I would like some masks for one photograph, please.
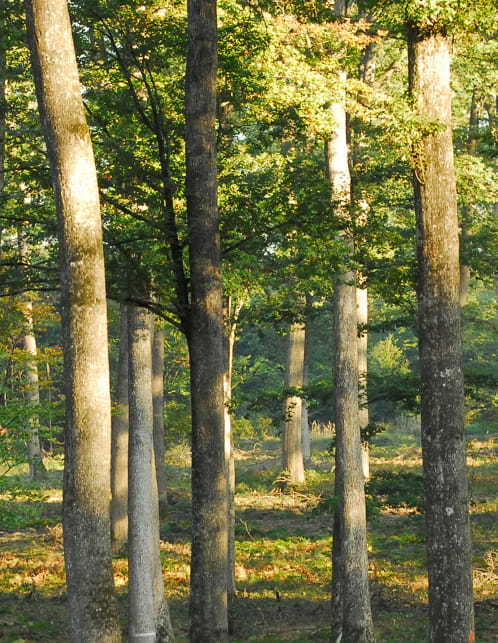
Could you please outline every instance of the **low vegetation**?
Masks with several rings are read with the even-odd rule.
[[[277,439],[241,440],[237,446],[236,525],[236,573],[238,593],[234,604],[233,641],[274,642],[283,641],[304,642],[328,640],[331,567],[331,512],[333,508],[333,462],[329,452],[330,436],[320,435],[313,438],[313,455],[305,486],[282,493],[279,484],[280,443]],[[378,642],[426,641],[427,611],[423,503],[420,450],[416,436],[390,430],[376,437],[371,452],[371,479],[367,486],[369,519],[369,545],[372,604]],[[1,479],[0,536],[0,640],[6,643],[68,642],[67,633],[61,521],[60,463],[55,463],[44,485],[33,486],[11,472]],[[469,471],[474,552],[474,573],[476,608],[476,640],[485,643],[498,641],[498,438],[486,432],[485,427],[469,428]],[[172,448],[168,456],[170,476],[170,514],[161,527],[163,568],[174,626],[179,641],[187,641],[189,576],[189,448],[183,444]],[[115,576],[125,631],[127,568],[125,555],[115,557]]]

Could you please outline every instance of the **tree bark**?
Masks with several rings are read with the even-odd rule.
[[[188,37],[186,83],[186,182],[191,290],[191,307],[187,332],[190,356],[192,418],[192,549],[191,570],[190,637],[193,643],[222,643],[228,640],[227,586],[228,552],[228,532],[227,471],[225,450],[223,381],[224,367],[221,264],[217,197],[216,131],[217,21],[215,0],[189,0],[188,5]]]
[[[411,26],[408,31],[410,85],[416,111],[423,123],[429,123],[434,126],[417,141],[414,154],[414,182],[417,223],[419,351],[420,355],[422,438],[426,511],[429,587],[429,641],[474,641],[471,545],[468,505],[464,423],[464,402],[460,313],[459,250],[456,189],[453,159],[449,41],[440,33]]]
[[[168,510],[167,489],[167,479],[165,459],[164,411],[164,334],[162,328],[155,324],[153,329],[152,350],[152,384],[153,406],[153,431],[155,462],[158,492],[159,512],[160,518],[165,518]]]
[[[92,147],[84,111],[66,0],[26,0],[28,30],[37,95],[49,157],[56,200],[61,261],[66,409],[64,493],[64,547],[70,620],[71,640],[80,643],[103,643],[119,641],[121,637],[114,594],[110,534],[110,467],[111,415],[107,337],[107,317],[102,235],[97,181]]]
[[[360,433],[359,426],[357,313],[356,300],[356,277],[353,271],[346,269],[335,278],[333,306],[334,334],[334,416],[336,428],[335,489],[337,507],[334,517],[332,599],[332,637],[334,641],[344,640],[350,643],[365,643],[374,641],[369,592],[366,532],[366,514]],[[326,146],[326,161],[335,215],[344,225],[343,239],[345,251],[350,251],[353,246],[353,240],[347,231],[347,225],[350,221],[351,187],[347,139],[347,122],[345,106],[345,74],[340,74],[339,80],[343,88],[342,100],[336,100],[330,107],[336,122],[336,127]]]
[[[118,552],[126,545],[128,538],[128,451],[129,429],[128,382],[128,322],[127,318],[128,312],[126,304],[120,304],[120,338],[117,380],[115,388],[115,401],[118,407],[112,418],[111,474],[111,524],[112,546],[114,552]]]
[[[130,614],[129,639],[131,643],[144,643],[169,642],[174,640],[164,588],[161,566],[159,539],[159,516],[156,471],[154,460],[153,429],[152,370],[152,314],[144,308],[128,306],[129,384],[129,501],[128,505],[129,541],[129,606]]]
[[[228,549],[227,582],[229,617],[229,630],[232,626],[231,619],[231,606],[236,593],[235,568],[235,463],[233,447],[233,433],[231,407],[232,395],[232,384],[233,362],[237,325],[240,313],[245,301],[241,299],[234,305],[231,296],[225,296],[223,313],[225,322],[224,351],[225,361],[224,380],[224,417],[225,439],[225,454],[227,470],[228,531]]]
[[[284,421],[282,466],[288,477],[289,483],[303,483],[305,479],[301,429],[302,419],[302,396],[294,394],[286,396],[284,404]],[[305,325],[297,322],[292,325],[287,338],[287,358],[285,378],[285,384],[286,388],[302,389],[304,376]]]
[[[25,365],[25,376],[26,380],[25,397],[28,406],[37,407],[40,402],[39,377],[37,359],[38,351],[36,337],[34,332],[33,305],[29,292],[21,294],[21,305],[24,318],[24,328],[21,340],[23,348],[28,358]],[[39,417],[36,411],[28,418],[27,435],[27,451],[29,470],[29,480],[36,480],[40,478],[44,469],[39,434]],[[29,261],[29,251],[24,232],[22,226],[18,226],[18,244],[21,269],[24,273]],[[25,195],[25,203],[30,202],[30,197]]]
[[[359,423],[360,429],[366,428],[369,423],[368,392],[367,394],[368,376],[368,332],[366,328],[368,321],[368,289],[358,287],[356,290],[357,314],[357,319],[359,328],[358,341],[358,360],[359,382]],[[369,450],[368,442],[362,442],[362,468],[364,477],[367,481],[370,477]]]

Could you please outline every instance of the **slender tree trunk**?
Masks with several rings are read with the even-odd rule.
[[[442,34],[411,27],[408,32],[410,84],[416,110],[422,121],[438,124],[437,130],[422,136],[416,143],[414,159],[414,181],[417,222],[419,347],[421,374],[421,405],[429,584],[429,641],[474,641],[471,545],[468,505],[463,402],[462,343],[460,320],[459,248],[456,193],[451,123],[450,55],[448,41]]]
[[[302,414],[302,396],[294,394],[286,396],[284,404],[283,460],[281,465],[288,475],[288,480],[291,484],[296,483],[303,483],[305,479],[301,436]],[[292,325],[287,338],[287,360],[285,378],[285,387],[290,388],[302,389],[304,378],[305,325],[297,322]]]
[[[119,641],[121,637],[114,594],[110,534],[110,470],[111,414],[107,340],[107,312],[102,237],[97,180],[92,147],[84,111],[66,0],[26,0],[28,30],[37,95],[51,167],[57,207],[61,261],[66,409],[64,492],[64,548],[70,619],[71,641],[81,643],[105,643]]]
[[[0,204],[5,197],[5,162],[6,140],[6,116],[7,112],[6,89],[7,66],[5,34],[3,28],[0,29]],[[1,245],[3,233],[2,224],[0,220],[0,258],[1,256]]]
[[[26,388],[25,395],[27,404],[34,407],[38,406],[40,402],[39,387],[39,378],[37,360],[37,345],[33,327],[33,305],[32,301],[24,301],[22,306],[25,323],[25,328],[22,340],[23,349],[30,358],[26,363]],[[30,480],[38,480],[44,469],[40,444],[39,433],[39,418],[37,412],[29,418],[27,451],[29,467],[29,476]]]
[[[22,308],[24,319],[24,330],[21,340],[24,351],[29,358],[26,362],[26,381],[25,396],[27,405],[35,408],[40,404],[39,377],[37,359],[38,352],[36,338],[34,331],[33,310],[33,303],[28,292],[22,294]],[[44,469],[39,434],[39,414],[35,412],[29,416],[27,431],[27,452],[29,468],[29,479],[34,480],[40,478]],[[29,251],[24,232],[19,225],[18,230],[18,240],[19,256],[21,264],[21,270],[25,272],[29,259]],[[30,201],[29,197],[25,196],[25,203]]]
[[[369,414],[367,389],[368,379],[368,332],[366,328],[368,321],[368,289],[358,287],[356,290],[357,314],[357,319],[359,328],[358,343],[359,394],[359,421],[360,429],[365,428],[369,423]],[[368,442],[362,442],[362,468],[364,477],[367,481],[370,476],[369,453],[369,447]]]
[[[241,310],[244,304],[242,299],[233,306],[232,296],[225,296],[224,301],[225,335],[224,340],[225,367],[224,376],[224,415],[225,437],[225,455],[228,474],[227,478],[228,494],[228,555],[227,586],[229,606],[229,625],[231,629],[231,612],[230,607],[236,592],[235,571],[235,465],[233,443],[232,416],[231,412],[233,360],[235,344],[237,324]]]
[[[128,451],[129,429],[128,382],[128,310],[125,304],[120,305],[120,338],[117,380],[115,390],[115,401],[117,405],[117,409],[112,418],[111,476],[111,530],[113,551],[118,552],[126,545],[128,538]]]
[[[190,638],[193,643],[222,643],[228,640],[227,582],[228,556],[228,532],[227,471],[225,449],[223,376],[224,370],[221,260],[217,198],[216,131],[217,24],[215,0],[188,0],[188,36],[186,86],[186,181],[191,289],[191,308],[187,333],[190,356],[192,418],[192,550],[191,567]]]
[[[477,150],[477,139],[479,131],[479,120],[477,92],[474,88],[472,95],[469,118],[469,127],[467,141],[467,152],[471,155],[475,155]],[[467,301],[471,278],[471,267],[461,261],[460,268],[460,306],[464,307]],[[464,245],[465,239],[469,237],[471,233],[470,229],[471,223],[471,207],[468,205],[464,205],[461,218],[461,238]]]
[[[128,306],[129,384],[129,508],[129,604],[130,614],[129,639],[131,643],[144,643],[169,642],[174,640],[164,590],[160,554],[158,498],[153,439],[152,352],[152,314],[144,308]]]
[[[336,433],[335,490],[339,505],[334,515],[332,599],[332,637],[334,641],[342,640],[351,643],[366,643],[374,640],[368,581],[368,566],[366,532],[366,515],[361,444],[359,427],[357,314],[356,299],[356,276],[353,271],[347,269],[335,278],[333,315],[334,323],[334,400]],[[351,202],[351,182],[349,170],[345,100],[343,95],[343,100],[335,102],[330,106],[336,122],[336,128],[326,146],[326,159],[335,216],[346,226],[350,219],[349,207]],[[342,237],[345,250],[352,250],[353,240],[344,232]],[[344,88],[346,80],[345,74],[341,74],[339,79]]]
[[[153,406],[153,433],[156,474],[158,491],[159,511],[160,518],[165,518],[168,510],[167,489],[167,480],[165,458],[164,412],[164,334],[162,329],[156,323],[154,326],[152,344],[152,384]]]
[[[311,445],[309,421],[308,408],[306,399],[302,398],[301,429],[301,439],[303,458],[305,467],[311,463]],[[303,373],[303,387],[306,387],[309,383],[309,369],[310,347],[310,335],[307,324],[305,326],[304,352]]]
[[[358,281],[357,296],[357,313],[359,329],[358,342],[359,393],[359,417],[360,429],[367,427],[369,423],[368,390],[368,332],[367,328],[368,320],[368,290],[366,286],[367,277],[360,272],[357,276]],[[366,46],[361,60],[359,74],[360,80],[371,87],[375,82],[377,42],[372,42]],[[367,224],[369,207],[366,201],[356,199],[356,206],[358,213],[356,224],[359,228]],[[368,442],[362,442],[362,465],[364,478],[368,480],[370,476],[370,455]]]

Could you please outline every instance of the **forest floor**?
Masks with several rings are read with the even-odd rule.
[[[275,643],[281,641],[305,642],[329,641],[333,459],[329,453],[330,436],[317,435],[313,439],[313,453],[306,484],[285,494],[278,490],[280,447],[279,440],[240,440],[237,446],[236,527],[236,570],[237,592],[233,609],[233,642]],[[427,641],[427,591],[420,451],[415,435],[387,432],[377,437],[371,451],[371,480],[368,486],[368,534],[372,608],[377,640],[386,643]],[[19,478],[11,477],[0,496],[0,593],[0,641],[7,643],[29,643],[39,641],[68,642],[62,546],[60,471],[51,472],[52,484],[31,488]],[[498,642],[498,438],[477,429],[469,435],[469,472],[474,554],[474,577],[476,608],[476,641],[484,643]],[[163,569],[173,625],[179,641],[188,640],[189,545],[190,510],[189,493],[189,449],[178,445],[168,455],[170,478],[170,514],[161,527]],[[115,580],[126,633],[127,557],[115,557]]]

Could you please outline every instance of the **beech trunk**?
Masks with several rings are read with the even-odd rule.
[[[193,643],[222,643],[228,640],[227,577],[228,563],[228,489],[225,447],[223,376],[225,371],[222,302],[221,261],[217,199],[216,131],[217,26],[216,0],[188,0],[188,35],[186,85],[186,182],[191,290],[191,305],[187,331],[190,359],[192,419],[192,537],[190,623],[190,638]]]
[[[421,377],[421,412],[427,535],[429,587],[429,641],[474,641],[471,545],[468,504],[464,422],[464,401],[460,313],[459,248],[456,193],[451,122],[451,101],[449,41],[441,33],[413,27],[408,32],[410,84],[416,110],[422,121],[434,126],[416,142],[414,157],[414,180],[417,223],[419,344]]]
[[[153,439],[152,366],[152,314],[144,308],[128,306],[129,430],[129,500],[128,504],[129,542],[129,600],[130,614],[129,639],[131,643],[168,643],[174,640],[164,588],[161,566],[160,551],[158,498]]]
[[[61,264],[66,412],[64,489],[64,548],[70,620],[71,641],[79,643],[113,643],[121,639],[114,592],[110,534],[110,470],[111,414],[108,356],[106,295],[102,238],[98,190],[93,152],[85,116],[66,0],[26,0],[28,30],[37,95],[49,157],[56,200]]]

